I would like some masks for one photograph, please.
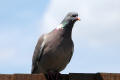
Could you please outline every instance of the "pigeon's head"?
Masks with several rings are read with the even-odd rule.
[[[78,17],[78,13],[74,12],[69,12],[71,13],[68,13],[66,17],[65,17],[63,21],[67,22],[68,23],[74,23],[79,20],[81,19]]]

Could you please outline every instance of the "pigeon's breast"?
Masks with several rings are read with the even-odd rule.
[[[73,40],[69,40],[68,38],[68,40],[63,38],[59,36],[57,36],[53,38],[50,39],[49,36],[45,39],[48,39],[46,45],[47,46],[44,51],[44,53],[41,59],[41,65],[43,68],[44,69],[47,71],[51,70],[56,71],[60,71],[64,69],[68,63],[71,57],[72,53],[71,54],[72,50],[72,43],[71,45],[72,41]]]

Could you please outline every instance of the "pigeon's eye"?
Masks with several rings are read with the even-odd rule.
[[[76,17],[78,15],[72,15],[72,17]]]

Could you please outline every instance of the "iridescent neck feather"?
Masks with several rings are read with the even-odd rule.
[[[64,22],[60,24],[56,27],[57,30],[64,29],[66,24],[68,23]]]

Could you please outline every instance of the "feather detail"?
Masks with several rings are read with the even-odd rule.
[[[63,29],[63,24],[61,24],[57,26],[56,29],[56,30],[60,30]]]

